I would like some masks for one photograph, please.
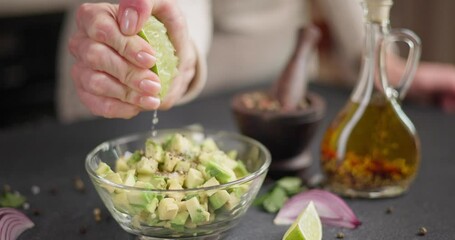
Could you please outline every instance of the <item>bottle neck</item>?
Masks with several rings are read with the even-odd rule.
[[[364,57],[369,58],[375,57],[378,53],[379,54],[378,50],[379,46],[379,42],[385,35],[389,34],[390,30],[390,24],[388,23],[379,23],[369,21],[365,23],[365,34]]]

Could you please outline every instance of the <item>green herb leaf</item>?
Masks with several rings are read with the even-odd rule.
[[[278,186],[282,188],[286,191],[287,195],[293,195],[301,191],[302,190],[301,186],[302,184],[302,180],[298,177],[284,177],[279,180],[276,182],[277,186]]]
[[[25,203],[26,199],[26,198],[18,193],[15,193],[7,192],[1,195],[0,196],[0,207],[6,207],[17,208],[21,206]]]
[[[276,213],[284,204],[287,201],[288,197],[285,190],[279,187],[275,187],[264,200],[263,202],[263,206],[265,210],[271,213]]]

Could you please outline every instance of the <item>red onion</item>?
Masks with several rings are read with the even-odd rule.
[[[0,208],[0,240],[15,240],[21,233],[30,228],[34,226],[33,222],[26,216],[21,212],[15,209],[11,208]]]
[[[281,209],[274,220],[274,223],[278,225],[289,225],[293,223],[310,201],[313,201],[323,224],[354,229],[361,224],[361,223],[347,204],[338,196],[327,191],[314,189],[300,193],[289,199]]]

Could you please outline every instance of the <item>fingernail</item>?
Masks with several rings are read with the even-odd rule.
[[[131,8],[126,8],[123,14],[122,20],[121,27],[122,32],[127,35],[131,35],[135,34],[135,30],[137,23],[138,19],[138,15],[137,11]]]
[[[142,51],[137,54],[136,59],[137,61],[147,67],[148,68],[152,68],[156,61],[156,58],[152,55],[146,52]]]
[[[143,108],[148,109],[156,109],[158,108],[160,104],[160,100],[157,98],[148,96],[144,96],[140,98],[140,104]]]
[[[140,89],[147,93],[156,94],[160,92],[161,87],[160,83],[150,80],[145,79],[147,80],[142,80],[139,85]]]

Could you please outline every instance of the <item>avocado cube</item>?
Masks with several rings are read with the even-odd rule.
[[[204,183],[204,181],[203,174],[199,171],[193,168],[191,168],[189,169],[184,185],[185,183],[186,188],[194,188],[199,186]]]
[[[162,166],[162,170],[165,171],[169,172],[173,172],[174,169],[176,165],[180,160],[181,162],[181,157],[175,154],[170,152],[166,152],[164,155],[164,161]]]
[[[110,172],[105,177],[105,179],[117,184],[122,184],[122,180],[119,174],[118,173]],[[115,188],[107,185],[103,184],[103,186],[107,191],[111,193],[114,192]]]
[[[112,201],[115,208],[119,211],[124,213],[128,213],[129,207],[130,206],[129,203],[127,196],[128,195],[124,192],[122,192],[120,193],[112,194]]]
[[[174,218],[170,221],[172,225],[173,224],[182,226],[185,225],[186,222],[189,216],[189,213],[186,211],[182,211],[177,214],[175,218]]]
[[[146,205],[146,209],[152,214],[154,214],[154,213],[158,206],[159,201],[158,198],[154,198]]]
[[[227,155],[230,159],[234,160],[237,159],[238,153],[236,150],[232,150],[228,152],[227,151]]]
[[[201,146],[201,150],[204,152],[211,152],[219,150],[217,145],[213,139],[211,138],[207,138],[202,142]]]
[[[142,159],[138,162],[136,167],[137,171],[139,174],[148,175],[152,174],[156,172],[158,168],[158,163],[156,160],[150,159],[146,157],[142,157]]]
[[[158,209],[158,216],[160,220],[169,220],[173,219],[177,215],[179,208],[175,201],[175,199],[171,198],[164,198],[159,202]]]
[[[145,144],[145,156],[149,158],[153,159],[158,162],[162,162],[163,160],[163,150],[162,146],[151,139],[148,139]]]
[[[168,190],[179,190],[183,189],[183,188],[178,181],[178,179],[172,179],[169,184]],[[183,199],[184,195],[184,193],[178,192],[171,192],[173,193],[169,193],[168,196],[175,199],[177,201],[181,201]]]
[[[129,170],[129,168],[127,164],[127,161],[123,158],[119,158],[116,162],[115,166],[115,170],[118,172],[125,172]]]
[[[124,184],[125,185],[130,186],[134,186],[136,182],[136,176],[135,178],[136,173],[136,170],[134,169],[130,169],[132,170],[128,170],[125,178],[123,182]]]
[[[179,161],[176,165],[174,169],[174,171],[178,172],[182,172],[184,173],[188,172],[189,168],[191,167],[191,163],[188,161]]]
[[[150,180],[149,182],[153,185],[154,189],[166,189],[167,185],[165,177],[157,175],[152,175]]]
[[[127,164],[131,166],[134,165],[141,160],[142,156],[142,155],[141,151],[137,150],[139,151],[136,151],[131,155],[127,161]]]
[[[241,178],[247,176],[249,173],[247,169],[246,168],[246,167],[243,162],[239,160],[238,162],[237,160],[237,165],[233,170],[237,178]]]
[[[95,170],[96,174],[102,177],[104,177],[108,174],[113,172],[110,167],[110,166],[103,162],[100,162],[97,169]]]
[[[167,150],[179,153],[185,154],[191,151],[192,147],[192,145],[191,141],[182,135],[180,134],[174,134],[167,146]]]
[[[186,207],[189,213],[191,219],[193,223],[198,224],[204,223],[208,221],[210,217],[210,213],[204,210],[203,208],[196,197],[194,197],[190,199],[186,201],[185,200]]]
[[[211,161],[207,163],[206,167],[206,171],[209,175],[214,177],[221,183],[227,183],[236,180],[236,177],[234,172],[230,169],[214,161]]]
[[[230,195],[229,199],[224,206],[225,206],[226,209],[230,211],[231,210],[235,208],[240,202],[240,198],[235,195],[237,194],[233,193],[230,193]]]
[[[207,187],[216,186],[220,184],[216,178],[214,177],[212,177],[203,184],[202,187]],[[206,193],[208,196],[212,196],[217,190],[207,190]]]
[[[222,207],[230,198],[230,194],[225,190],[219,190],[211,196],[209,197],[209,201],[211,206],[213,210],[216,210]]]

